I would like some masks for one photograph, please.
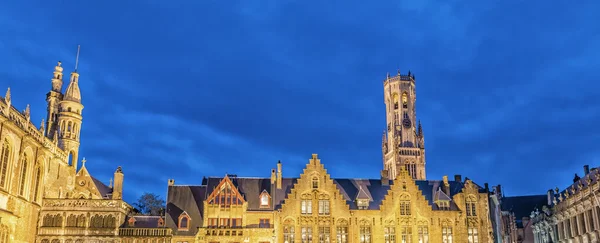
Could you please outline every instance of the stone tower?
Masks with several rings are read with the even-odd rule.
[[[414,179],[421,180],[426,180],[425,161],[424,136],[421,124],[416,118],[416,99],[415,76],[409,71],[407,75],[401,75],[399,70],[397,76],[392,77],[388,74],[384,82],[384,100],[386,107],[386,115],[387,129],[383,132],[382,145],[383,159],[384,169],[383,174],[387,173],[389,179],[393,179],[401,172],[400,167],[404,167]]]
[[[70,166],[74,166],[76,171],[77,169],[78,153],[80,144],[80,131],[82,120],[82,111],[84,107],[81,102],[81,93],[78,85],[79,75],[77,72],[79,49],[78,50],[75,70],[71,73],[70,82],[59,105],[59,111],[57,120],[58,128],[58,144],[64,151],[68,153],[70,158],[68,162]]]
[[[55,68],[52,80],[52,87],[46,98],[47,104],[47,113],[45,136],[53,140],[54,135],[57,130],[57,122],[59,110],[59,104],[63,97],[62,90],[63,80],[62,82],[63,74],[63,69],[60,60]]]

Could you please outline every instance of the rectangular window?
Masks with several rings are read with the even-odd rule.
[[[270,219],[260,219],[259,228],[270,228]]]
[[[418,226],[418,233],[419,243],[428,243],[428,226]]]
[[[400,215],[411,215],[410,201],[400,201]]]
[[[330,236],[331,232],[330,231],[330,227],[325,227],[321,226],[320,228],[319,226],[319,242],[322,243],[329,243],[330,241]]]
[[[395,227],[385,227],[384,230],[384,235],[385,243],[395,243]]]
[[[231,227],[238,228],[242,226],[242,219],[240,218],[233,218],[235,219],[231,219]]]
[[[452,231],[452,227],[444,226],[442,229],[442,243],[451,243],[453,242]]]
[[[577,217],[579,222],[580,228],[580,235],[582,235],[586,233],[587,231],[585,222],[583,213],[580,213]]]
[[[348,243],[348,227],[346,226],[338,226],[337,229],[337,243]]]
[[[401,226],[401,239],[403,243],[411,243],[412,241],[412,226]]]
[[[467,216],[476,216],[476,203],[472,201],[466,203],[466,210]]]
[[[302,200],[301,203],[301,213],[304,214],[312,214],[312,200]]]
[[[468,242],[471,243],[478,243],[478,232],[477,228],[468,228]]]
[[[371,243],[371,227],[369,226],[361,226],[360,229],[360,233],[359,237],[360,243]]]
[[[221,218],[220,221],[220,222],[219,226],[222,227],[228,227],[229,225],[229,219],[225,218]]]
[[[569,219],[571,220],[571,224],[572,228],[571,237],[574,237],[578,235],[579,230],[576,218],[576,216]]]
[[[329,215],[330,211],[330,204],[329,200],[319,200],[319,215]]]
[[[596,230],[596,227],[594,223],[593,215],[593,211],[594,210],[590,209],[586,212],[587,219],[589,223],[589,230],[592,231]]]
[[[294,226],[286,225],[288,226],[284,226],[284,243],[295,243],[295,235]]]
[[[208,221],[208,227],[217,227],[218,225],[218,219],[216,218],[209,218]]]
[[[312,227],[308,226],[303,226],[301,229],[301,242],[304,243],[312,243]]]

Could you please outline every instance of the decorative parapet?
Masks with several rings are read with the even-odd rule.
[[[18,127],[33,139],[46,148],[52,153],[58,157],[63,161],[67,161],[68,154],[62,150],[53,142],[49,139],[43,135],[43,131],[41,131],[22,113],[12,106],[8,107],[4,98],[0,98],[0,111],[0,115],[6,118],[14,123]],[[8,109],[8,112],[4,112],[4,111]]]
[[[170,228],[120,228],[119,231],[119,236],[136,237],[164,237],[169,236],[169,238],[172,234],[172,229]]]
[[[398,76],[388,77],[384,80],[384,84],[386,82],[403,81],[410,81],[415,82],[414,76],[404,75],[396,75]]]
[[[76,210],[89,211],[89,208],[93,208],[94,211],[113,211],[118,210],[128,212],[131,208],[131,206],[125,202],[121,200],[95,199],[44,199],[42,206],[43,210],[51,211],[56,210],[67,210],[71,211]]]

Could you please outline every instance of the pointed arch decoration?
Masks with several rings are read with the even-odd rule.
[[[232,206],[241,206],[245,201],[243,197],[236,188],[228,176],[225,176],[218,185],[209,196],[207,199],[209,205],[219,205],[227,207]]]

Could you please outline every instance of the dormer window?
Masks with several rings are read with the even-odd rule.
[[[270,196],[266,190],[262,190],[264,191],[260,194],[260,208],[268,208],[272,205],[270,205],[270,201],[271,197]]]
[[[440,210],[442,210],[446,211],[450,210],[450,202],[445,200],[441,200],[435,203],[437,204],[437,205]]]
[[[129,218],[128,222],[128,226],[130,227],[134,227],[135,225],[135,221],[136,221],[134,217],[130,217],[132,218]]]
[[[313,189],[317,189],[319,185],[319,182],[317,177],[314,177],[312,180],[312,187]]]
[[[178,223],[178,230],[182,231],[186,231],[189,230],[190,226],[190,221],[191,219],[187,213],[188,212],[184,212],[179,216]]]

